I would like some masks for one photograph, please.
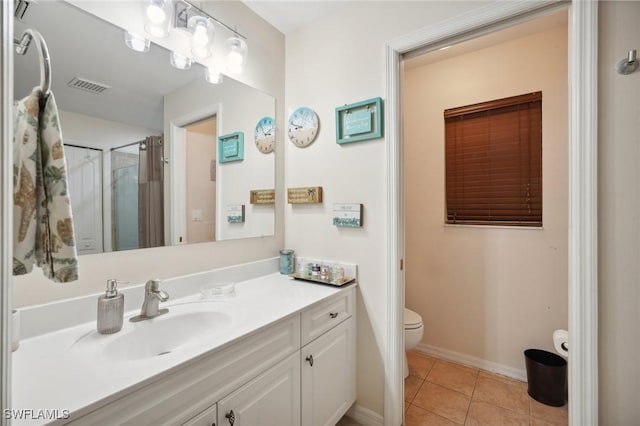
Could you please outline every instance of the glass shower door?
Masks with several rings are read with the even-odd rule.
[[[116,251],[134,249],[139,248],[138,233],[138,189],[139,157],[138,153],[128,152],[121,152],[115,149],[112,153],[112,186],[113,208],[112,216],[113,232],[113,249]]]

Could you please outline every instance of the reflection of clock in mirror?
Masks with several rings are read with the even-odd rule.
[[[312,109],[304,107],[299,107],[290,116],[288,122],[288,135],[290,140],[298,147],[306,147],[314,141],[318,133],[319,127],[319,122],[317,114]]]
[[[257,124],[255,130],[255,142],[257,149],[263,153],[269,153],[273,152],[275,144],[275,120],[271,117],[263,117]]]

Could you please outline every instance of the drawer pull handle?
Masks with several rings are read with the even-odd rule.
[[[314,359],[313,361],[313,357],[312,355],[308,355],[310,356],[306,357],[306,361],[308,361],[311,367],[312,365],[313,367]]]
[[[227,418],[230,424],[231,425],[233,426],[235,422],[235,414],[233,410],[232,410],[224,416]]]
[[[331,312],[333,313],[329,313],[329,314],[331,318],[335,318],[339,315],[338,312]]]

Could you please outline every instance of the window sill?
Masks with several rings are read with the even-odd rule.
[[[540,227],[524,226],[495,225],[484,225],[462,224],[452,224],[444,223],[444,228],[462,228],[485,229],[505,229],[514,230],[537,231],[541,231],[545,229],[544,226]]]

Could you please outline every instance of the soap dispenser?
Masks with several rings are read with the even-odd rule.
[[[120,331],[123,325],[124,305],[124,295],[119,293],[117,289],[118,281],[115,279],[109,279],[107,282],[106,291],[104,295],[99,296],[97,310],[97,331],[101,334],[112,334]]]

